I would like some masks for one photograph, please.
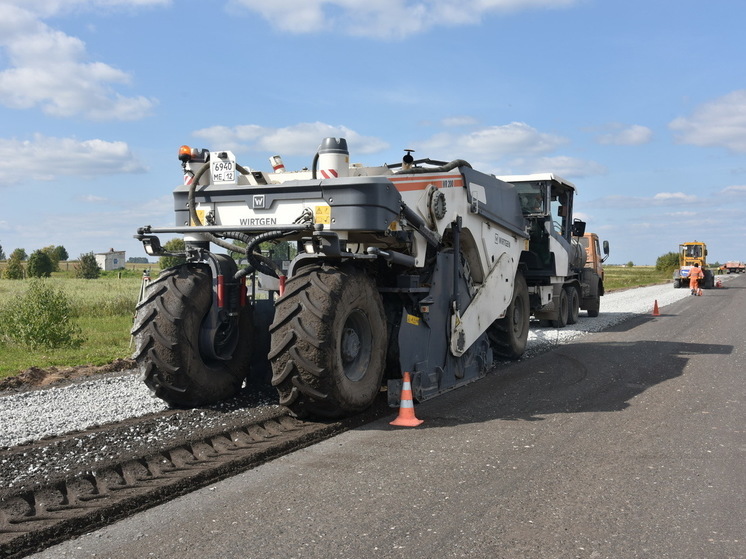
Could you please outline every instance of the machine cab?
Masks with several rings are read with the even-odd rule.
[[[576,189],[573,184],[552,173],[518,175],[499,177],[503,181],[512,183],[516,188],[520,199],[522,210],[530,236],[529,249],[522,257],[529,269],[529,274],[558,275],[558,270],[566,270],[568,262],[560,263],[555,261],[558,254],[574,254],[573,237],[582,237],[585,232],[585,223],[579,220],[573,220],[573,200]]]

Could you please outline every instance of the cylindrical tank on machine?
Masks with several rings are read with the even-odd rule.
[[[330,178],[345,177],[349,176],[349,154],[346,139],[329,137],[322,140],[321,144],[318,151],[318,175],[322,178]]]
[[[578,269],[584,267],[587,259],[587,254],[585,249],[578,240],[573,238],[571,245],[571,249],[569,257],[569,261],[571,268]]]

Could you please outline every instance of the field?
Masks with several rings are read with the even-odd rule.
[[[672,280],[673,270],[660,271],[656,270],[655,266],[604,266],[604,285],[606,291],[631,288],[662,283]]]
[[[73,349],[33,350],[21,345],[0,342],[0,378],[14,375],[31,367],[47,368],[52,366],[103,365],[121,358],[131,357],[130,334],[135,308],[142,284],[142,270],[148,265],[140,264],[128,264],[126,270],[102,273],[102,277],[94,280],[77,279],[72,277],[74,263],[61,262],[61,272],[57,272],[43,282],[65,293],[71,303],[73,320],[79,326],[86,341],[78,348]],[[0,309],[13,303],[27,291],[30,282],[26,280],[12,280],[0,279]],[[157,270],[150,265],[152,272],[157,275]]]
[[[31,350],[26,347],[0,341],[0,378],[12,376],[32,367],[46,368],[54,366],[103,365],[118,359],[129,358],[132,353],[130,334],[136,304],[142,284],[142,271],[148,265],[140,264],[127,264],[128,268],[122,271],[103,273],[101,278],[94,280],[77,279],[73,277],[74,263],[62,262],[60,266],[61,270],[45,281],[66,294],[71,302],[75,322],[81,329],[86,340],[79,349]],[[657,272],[654,267],[637,266],[633,267],[607,266],[605,270],[605,290],[622,289],[671,281],[671,272]],[[0,309],[18,299],[28,287],[29,282],[25,280],[0,280]],[[153,278],[159,271],[150,265]]]

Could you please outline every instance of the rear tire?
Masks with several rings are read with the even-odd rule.
[[[187,264],[166,270],[147,287],[143,300],[138,304],[132,333],[136,342],[135,358],[145,383],[155,395],[175,407],[194,407],[212,404],[233,396],[239,391],[248,372],[251,355],[252,324],[250,307],[242,308],[238,321],[227,321],[218,333],[215,342],[218,347],[229,347],[236,344],[230,360],[209,359],[202,355],[199,348],[200,328],[212,304],[212,278],[209,269],[204,265]]]
[[[559,294],[560,298],[558,302],[558,311],[557,318],[552,320],[551,323],[554,328],[564,328],[567,324],[568,315],[569,311],[569,305],[567,293],[565,289],[561,289]]]
[[[506,311],[505,317],[494,321],[487,331],[490,342],[494,353],[501,357],[513,360],[519,359],[526,350],[530,319],[530,312],[528,290],[524,276],[521,272],[517,272],[515,277],[513,297]]]
[[[580,296],[576,287],[572,286],[567,287],[568,305],[568,311],[567,324],[571,325],[577,323],[579,315],[580,305]]]
[[[278,391],[281,404],[287,406],[298,417],[313,416],[332,418],[358,413],[371,405],[380,391],[386,360],[387,334],[386,321],[381,298],[372,280],[362,272],[354,268],[337,268],[325,266],[310,266],[288,279],[284,295],[276,301],[275,320],[271,326],[272,346],[269,356],[273,373],[272,383]]]

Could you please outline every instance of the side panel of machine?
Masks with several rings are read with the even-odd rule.
[[[215,224],[241,226],[264,225],[288,225],[301,216],[304,210],[311,209],[315,223],[324,223],[325,229],[351,231],[384,231],[399,215],[401,200],[399,193],[385,177],[349,177],[344,179],[330,179],[319,181],[297,181],[259,186],[197,187],[195,199],[201,212],[207,213],[212,211],[216,218]],[[176,225],[185,225],[189,223],[188,200],[188,186],[179,186],[174,192],[174,204],[176,215]],[[330,208],[326,211],[317,210],[326,207]]]

